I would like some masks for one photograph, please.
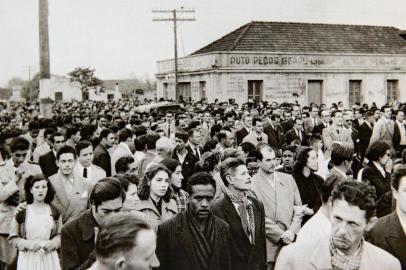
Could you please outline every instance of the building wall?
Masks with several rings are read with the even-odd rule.
[[[387,102],[387,80],[398,80],[399,101],[406,101],[406,55],[377,55],[291,54],[254,53],[216,53],[197,56],[193,56],[180,59],[180,72],[178,78],[179,82],[190,82],[192,91],[192,99],[197,101],[201,98],[198,87],[200,81],[206,81],[206,96],[211,103],[216,99],[223,100],[234,98],[237,103],[243,103],[248,101],[248,81],[262,81],[262,100],[281,102],[292,102],[296,100],[303,105],[309,103],[308,80],[322,81],[322,102],[329,105],[343,100],[345,107],[349,105],[349,80],[361,80],[361,102],[371,103],[375,101],[379,107]],[[158,62],[159,72],[157,76],[158,97],[164,97],[164,84],[168,85],[168,98],[174,98],[175,96],[172,60]]]

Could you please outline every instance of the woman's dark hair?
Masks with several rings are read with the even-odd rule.
[[[47,182],[47,189],[48,187],[47,193],[45,197],[44,202],[48,204],[52,202],[55,193],[50,182],[45,176],[41,174],[36,174],[38,175],[30,175],[26,180],[24,187],[25,194],[27,203],[29,204],[33,203],[34,198],[31,192],[31,188],[33,187],[34,183],[44,180]]]
[[[344,181],[337,184],[334,188],[331,195],[332,199],[333,205],[335,200],[345,200],[349,205],[358,206],[362,210],[366,211],[366,220],[369,221],[372,217],[376,216],[376,192],[374,187],[368,184],[363,183],[354,181]]]
[[[170,158],[163,159],[160,163],[166,167],[167,168],[168,168],[171,173],[174,173],[177,167],[180,166],[181,166],[181,164],[178,160]]]
[[[171,174],[170,170],[163,165],[161,164],[152,164],[147,170],[139,185],[138,191],[138,195],[141,201],[142,200],[147,200],[150,196],[150,185],[152,180],[156,175],[158,172],[163,171],[167,173],[170,178]],[[168,185],[168,187],[167,192],[164,194],[163,199],[165,202],[169,202],[171,198],[171,190]]]
[[[121,198],[123,203],[125,200],[126,194],[120,182],[117,178],[112,177],[108,177],[100,180],[95,184],[91,192],[90,196],[90,200],[91,204],[95,206],[96,208],[104,202],[107,201],[113,200],[119,198]]]
[[[376,141],[369,146],[366,152],[366,158],[371,161],[379,161],[379,158],[383,157],[385,155],[386,151],[391,149],[389,144],[383,141]]]
[[[293,171],[297,173],[301,173],[303,169],[306,165],[308,161],[309,156],[309,152],[314,151],[313,148],[310,147],[300,146],[297,150],[295,155],[295,159],[293,167]]]

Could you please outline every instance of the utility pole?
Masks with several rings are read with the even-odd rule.
[[[180,9],[164,10],[154,10],[151,12],[156,13],[171,13],[172,17],[154,18],[153,17],[153,21],[172,21],[174,25],[174,52],[175,60],[174,58],[175,66],[175,71],[174,69],[175,77],[175,94],[177,99],[178,91],[178,62],[177,41],[177,22],[180,21],[194,21],[197,19],[193,18],[183,18],[177,17],[177,13],[193,13],[196,11],[192,9],[184,9],[182,6]]]
[[[32,95],[31,84],[31,65],[28,65],[28,69],[29,81],[28,85],[29,95],[29,101],[33,100],[32,99]]]
[[[39,0],[39,32],[40,66],[40,79],[50,79],[50,63],[49,44],[48,21],[49,12],[48,11],[48,0]]]

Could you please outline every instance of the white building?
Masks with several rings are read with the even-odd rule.
[[[174,80],[174,59],[157,62],[157,96],[172,99],[183,96],[185,100],[190,96],[194,101],[206,96],[209,101],[235,99],[237,103],[243,103],[251,99],[281,102],[298,100],[302,104],[309,104],[310,102],[331,104],[343,101],[345,106],[350,106],[356,102],[365,103],[376,102],[378,106],[394,100],[406,101],[406,33],[393,27],[373,26],[267,22],[250,22],[186,57],[178,59],[178,91],[175,93]]]

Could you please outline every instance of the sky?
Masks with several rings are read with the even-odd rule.
[[[153,77],[156,72],[156,61],[173,58],[174,53],[173,36],[173,24],[169,22],[153,22],[154,17],[168,16],[169,14],[153,14],[151,10],[181,8],[194,9],[196,13],[179,15],[183,17],[194,17],[197,21],[178,22],[178,57],[187,55],[251,21],[270,21],[374,25],[391,26],[406,30],[406,20],[404,14],[406,7],[406,0],[230,0],[190,0],[186,1],[174,0],[49,0],[49,19],[50,65],[52,74],[65,75],[76,67],[88,67],[96,69],[95,74],[101,79],[120,79],[134,77]],[[29,78],[29,65],[32,74],[39,72],[38,0],[0,0],[0,87],[5,87],[12,77]]]

